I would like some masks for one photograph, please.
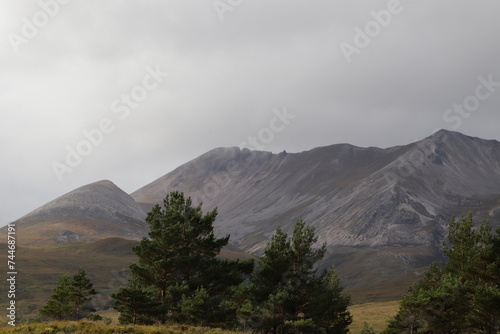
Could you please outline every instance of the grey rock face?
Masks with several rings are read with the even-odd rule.
[[[494,212],[500,205],[495,199],[500,193],[500,142],[469,137],[455,132],[441,131],[417,143],[387,149],[354,147],[345,143],[294,154],[287,153],[275,154],[231,148],[215,149],[179,168],[131,194],[137,202],[150,204],[159,203],[166,194],[173,190],[183,191],[197,202],[202,202],[206,211],[218,206],[219,216],[215,227],[222,234],[230,233],[232,242],[248,252],[260,253],[278,224],[286,230],[299,218],[314,226],[322,242],[337,246],[408,246],[425,245],[439,248],[446,233],[446,227],[452,214],[459,215],[475,207],[462,204],[483,198],[490,199],[488,213]]]

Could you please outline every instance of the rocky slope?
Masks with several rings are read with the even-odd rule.
[[[23,245],[34,245],[69,242],[74,241],[92,241],[110,237],[121,237],[129,239],[138,239],[147,234],[148,228],[144,220],[147,212],[127,194],[110,181],[100,181],[95,183],[81,187],[50,202],[14,222],[17,228],[17,243]]]
[[[474,211],[480,219],[487,219],[495,225],[500,225],[500,143],[466,136],[456,132],[440,131],[425,139],[412,144],[385,149],[373,148],[361,148],[346,144],[317,148],[306,152],[291,154],[285,152],[275,154],[230,148],[216,149],[184,165],[130,195],[145,207],[159,202],[169,191],[180,190],[193,197],[194,202],[202,202],[206,211],[218,207],[220,213],[215,226],[221,234],[231,233],[231,242],[244,251],[260,255],[278,225],[288,232],[298,218],[315,227],[320,241],[327,244],[328,252],[319,269],[333,264],[356,301],[368,301],[397,299],[414,280],[418,280],[431,262],[443,260],[440,249],[445,238],[450,218]]]
[[[180,190],[193,197],[195,202],[203,202],[205,210],[218,206],[220,214],[216,227],[222,233],[230,233],[232,242],[248,252],[259,253],[278,224],[289,229],[298,218],[316,227],[321,241],[331,246],[424,246],[439,247],[444,237],[450,216],[474,208],[491,213],[494,221],[500,205],[500,143],[469,137],[455,132],[441,131],[417,143],[387,149],[354,147],[345,143],[294,154],[275,154],[230,148],[216,149],[190,162],[135,192],[131,195],[137,202],[149,205],[159,202],[170,190]]]

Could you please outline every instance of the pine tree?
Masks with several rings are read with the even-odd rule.
[[[80,320],[81,318],[86,316],[89,312],[93,312],[96,310],[86,304],[91,300],[91,296],[97,293],[93,287],[93,283],[86,276],[86,272],[81,268],[73,277],[71,284],[73,292],[72,295],[72,300],[76,310],[76,320]]]
[[[251,287],[246,281],[240,284],[231,288],[230,292],[228,294],[229,298],[225,299],[222,304],[225,310],[233,320],[232,323],[232,328],[239,328],[246,332],[249,327],[252,327],[248,325],[252,322],[251,318],[253,314],[254,310],[251,299]]]
[[[436,265],[432,265],[424,278],[409,290],[402,300],[399,313],[390,324],[385,333],[398,333],[402,330],[407,330],[412,333],[419,331],[428,331],[436,333],[467,333],[471,332],[494,333],[500,329],[500,288],[498,283],[500,276],[500,250],[498,246],[500,242],[500,229],[493,235],[490,225],[484,222],[475,227],[473,220],[474,215],[470,214],[458,220],[452,218],[449,229],[448,241],[443,248],[448,261],[440,268]]]
[[[326,245],[316,249],[314,247],[318,239],[315,235],[313,227],[307,227],[303,221],[299,220],[295,225],[291,238],[279,228],[266,248],[264,255],[259,263],[259,270],[252,276],[252,291],[254,310],[251,318],[255,327],[262,331],[270,331],[275,334],[282,331],[293,332],[307,332],[312,333],[322,330],[330,330],[335,329],[339,333],[346,330],[351,321],[351,317],[347,309],[349,298],[341,295],[342,289],[333,269],[319,277],[316,272],[315,264],[322,259],[326,251]]]
[[[272,293],[277,291],[279,285],[283,283],[287,279],[286,275],[289,271],[291,267],[290,255],[291,253],[291,246],[287,234],[282,231],[280,227],[278,227],[271,241],[265,249],[264,255],[259,262],[259,271],[254,274],[252,279],[254,292],[253,293],[257,303],[261,303],[268,299],[268,296]]]
[[[91,300],[91,296],[96,294],[96,292],[91,281],[86,276],[86,272],[82,268],[72,277],[66,274],[60,277],[57,285],[51,297],[46,304],[40,310],[40,316],[51,318],[58,320],[70,320],[74,319],[78,320],[87,315],[89,311],[95,311],[86,304]]]
[[[40,310],[40,316],[45,317],[52,318],[58,320],[66,320],[71,318],[74,314],[73,293],[74,293],[70,276],[68,275],[62,275],[59,279],[53,293],[48,301]]]
[[[319,279],[313,290],[314,297],[308,307],[307,312],[318,326],[325,329],[327,333],[346,333],[349,326],[352,322],[352,317],[348,309],[351,300],[349,295],[344,295],[340,279],[337,275],[335,269],[331,266]]]
[[[224,246],[228,244],[229,236],[217,239],[213,230],[213,224],[217,215],[217,208],[203,215],[201,204],[193,208],[191,198],[185,198],[181,192],[170,192],[163,201],[163,208],[157,205],[149,212],[146,221],[150,225],[149,238],[144,238],[132,248],[139,259],[138,263],[130,264],[133,279],[140,288],[151,291],[152,304],[157,301],[159,305],[151,316],[156,320],[163,323],[167,321],[186,322],[203,321],[208,324],[224,322],[226,317],[220,305],[232,287],[241,283],[245,274],[250,274],[253,269],[253,261],[223,261],[216,258]],[[195,306],[199,308],[204,305],[210,305],[210,312],[202,316],[200,310],[193,311]],[[202,292],[208,296],[207,303],[198,303]],[[123,299],[125,294],[135,291],[124,289],[120,291]]]
[[[183,295],[179,303],[180,315],[180,322],[194,325],[201,326],[205,325],[205,319],[209,319],[212,317],[208,314],[214,309],[214,305],[212,305],[212,301],[206,289],[200,286],[194,293],[189,296],[187,295]]]
[[[160,311],[160,302],[154,298],[154,291],[150,288],[148,289],[141,286],[137,279],[130,279],[128,286],[121,288],[110,296],[115,300],[114,309],[120,312],[119,322],[123,324],[145,324],[150,325],[155,322],[155,316],[157,316]]]

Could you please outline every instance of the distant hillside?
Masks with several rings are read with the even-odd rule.
[[[17,277],[17,285],[16,304],[19,316],[24,319],[36,316],[39,308],[48,300],[54,289],[60,276],[64,274],[74,275],[80,268],[85,269],[99,294],[94,299],[94,308],[98,309],[109,308],[111,304],[110,293],[118,290],[121,286],[126,285],[129,272],[129,264],[138,260],[136,256],[132,251],[132,247],[137,241],[115,238],[108,238],[92,242],[72,242],[56,244],[31,246],[18,246],[16,254],[16,263],[19,273]],[[249,255],[233,250],[223,250],[219,256],[224,259],[241,260],[253,258]],[[5,284],[0,284],[0,295],[7,295],[9,286]],[[0,251],[7,255],[7,247],[6,243],[0,243]],[[1,308],[9,301],[5,298],[0,301]],[[0,322],[0,326],[4,323]]]
[[[119,237],[137,240],[146,235],[149,228],[145,222],[146,211],[129,196],[110,181],[100,181],[95,183],[79,188],[48,203],[14,222],[17,227],[17,244],[22,245],[42,245],[78,241],[91,241],[111,237]]]

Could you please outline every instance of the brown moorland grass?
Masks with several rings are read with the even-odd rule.
[[[366,324],[377,332],[380,332],[386,328],[390,319],[399,311],[399,301],[391,301],[389,302],[368,303],[349,306],[349,310],[353,317],[353,322],[350,327],[350,333],[356,334],[360,334],[365,324]]]
[[[189,333],[198,334],[206,333],[211,334],[233,334],[242,332],[236,332],[204,327],[195,327],[179,325],[171,326],[130,326],[106,325],[102,322],[98,322],[81,321],[79,322],[50,322],[24,325],[13,327],[6,327],[0,328],[0,333],[22,333],[45,334],[73,333],[78,334],[108,333],[169,334]],[[353,317],[353,322],[350,327],[350,333],[355,334],[359,334],[366,324],[377,332],[380,332],[385,329],[389,321],[397,312],[399,308],[399,301],[393,301],[389,302],[369,303],[355,305],[348,307]],[[118,313],[112,310],[102,312],[98,312],[104,317],[108,317],[113,319],[113,324],[117,322]]]
[[[242,332],[236,332],[213,328],[201,327],[196,327],[180,325],[166,326],[158,326],[106,325],[100,322],[78,321],[80,322],[49,322],[23,325],[9,328],[0,328],[0,333],[16,333],[47,334],[58,334],[62,333],[67,334],[92,334],[96,333],[112,334],[116,333],[125,334],[177,334],[236,334]]]

